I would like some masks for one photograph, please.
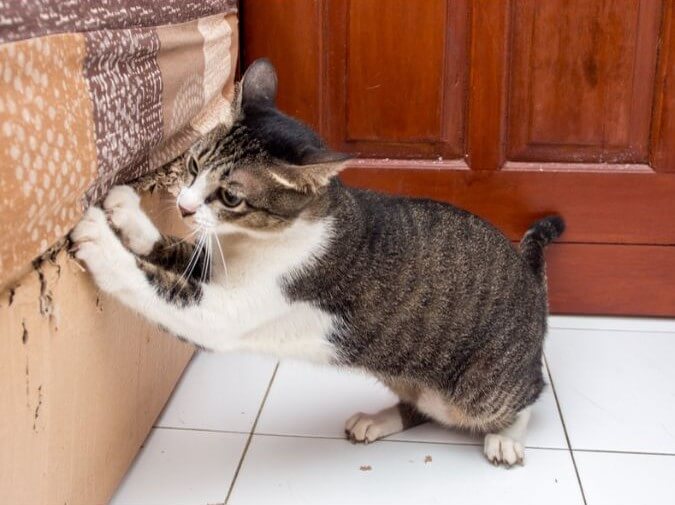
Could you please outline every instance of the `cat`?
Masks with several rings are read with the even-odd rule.
[[[252,63],[239,84],[232,105],[234,124],[219,126],[194,144],[180,160],[185,164],[186,182],[175,202],[185,222],[200,234],[196,244],[161,234],[139,206],[139,196],[128,186],[113,187],[100,207],[91,207],[70,234],[76,253],[101,289],[175,335],[206,349],[218,351],[247,350],[367,371],[389,387],[401,399],[398,404],[374,414],[357,413],[345,422],[346,435],[354,442],[371,442],[431,419],[447,427],[465,428],[485,434],[483,449],[490,462],[507,466],[523,462],[523,442],[531,407],[543,389],[542,350],[547,318],[547,295],[543,248],[564,231],[563,219],[555,215],[536,222],[523,237],[518,251],[503,234],[479,217],[451,205],[428,200],[390,196],[348,187],[335,178],[349,158],[328,148],[310,128],[276,109],[277,79],[272,63],[263,59]]]

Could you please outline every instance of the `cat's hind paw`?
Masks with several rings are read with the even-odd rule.
[[[103,205],[112,225],[118,232],[122,240],[133,253],[140,255],[148,255],[161,237],[159,232],[140,206],[140,197],[131,186],[120,185],[112,188],[105,199]]]

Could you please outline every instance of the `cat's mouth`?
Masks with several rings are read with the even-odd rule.
[[[198,211],[193,215],[188,218],[190,220],[193,227],[206,231],[213,230],[218,224],[210,217],[204,215]]]

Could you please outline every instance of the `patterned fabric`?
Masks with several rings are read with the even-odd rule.
[[[236,11],[236,0],[0,0],[0,43],[14,41],[57,33],[82,32],[131,28],[144,28],[167,24],[175,24],[216,14],[231,13]]]
[[[179,155],[195,140],[217,124],[229,121],[237,47],[236,2],[227,0],[0,0],[0,235],[0,286],[14,278],[26,265],[69,231],[87,206],[102,197],[112,185],[146,175]]]

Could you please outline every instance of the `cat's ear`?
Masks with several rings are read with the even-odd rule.
[[[346,167],[346,162],[351,159],[350,155],[326,149],[312,148],[304,152],[300,164],[277,166],[271,169],[274,179],[286,187],[305,193],[314,193],[329,183],[331,179]]]
[[[314,148],[306,150],[303,154],[299,165],[294,165],[294,170],[301,187],[303,191],[314,192],[323,187],[329,184],[330,180],[341,172],[346,166],[346,162],[351,159],[351,156],[344,153],[338,152],[323,148]]]
[[[312,149],[305,152],[302,158],[300,170],[304,173],[304,175],[312,180],[313,186],[318,187],[324,186],[329,183],[330,179],[338,174],[346,167],[346,162],[352,158],[350,155],[328,149]]]
[[[274,107],[276,99],[278,87],[278,82],[275,69],[271,62],[266,58],[261,58],[254,61],[245,72],[240,83],[237,97],[240,107],[246,107],[249,105],[260,105]]]

